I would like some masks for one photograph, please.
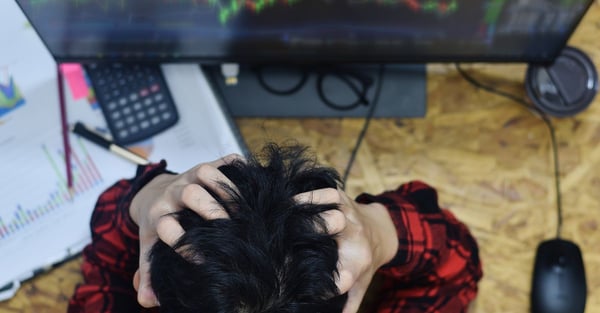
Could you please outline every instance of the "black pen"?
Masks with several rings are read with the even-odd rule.
[[[76,122],[72,129],[73,133],[77,134],[86,139],[128,160],[134,163],[141,165],[146,165],[150,162],[143,157],[125,148],[118,145],[104,137],[103,135],[92,130],[88,128],[81,122]]]

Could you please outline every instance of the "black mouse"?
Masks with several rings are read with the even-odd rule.
[[[537,249],[533,271],[531,295],[531,313],[584,313],[587,295],[587,288],[585,272],[582,256],[580,249],[575,243],[565,240],[557,238],[540,243]]]

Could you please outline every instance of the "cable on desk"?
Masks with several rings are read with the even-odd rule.
[[[381,64],[379,67],[377,78],[378,81],[374,96],[369,109],[366,116],[365,121],[350,156],[350,158],[347,164],[342,178],[343,188],[345,191],[346,184],[349,174],[351,168],[353,164],[356,157],[358,151],[365,136],[371,120],[373,116],[379,100],[383,83],[383,78],[385,70],[385,65]]]
[[[503,91],[482,83],[471,76],[461,68],[459,63],[454,63],[457,70],[463,78],[477,88],[480,88],[488,92],[499,95],[514,101],[522,106],[541,119],[546,125],[549,131],[551,139],[551,147],[553,155],[554,171],[554,175],[556,194],[557,222],[557,232],[556,237],[560,238],[562,227],[562,200],[560,188],[560,176],[558,152],[558,146],[556,138],[555,129],[550,119],[543,111],[532,105],[525,99],[520,97]]]

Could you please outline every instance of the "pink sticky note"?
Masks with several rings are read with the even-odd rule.
[[[78,100],[87,97],[89,93],[89,88],[86,81],[85,76],[83,69],[80,64],[74,63],[66,63],[61,65],[61,70],[66,80],[71,93],[74,100]]]

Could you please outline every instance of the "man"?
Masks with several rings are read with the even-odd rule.
[[[482,275],[476,243],[464,225],[449,212],[438,208],[436,192],[423,183],[413,182],[376,196],[362,194],[354,202],[338,188],[340,179],[333,170],[319,166],[306,153],[306,149],[298,146],[282,147],[268,144],[263,155],[243,160],[235,156],[200,165],[180,175],[167,172],[165,162],[140,168],[134,179],[120,181],[101,195],[92,218],[92,243],[84,249],[83,284],[78,287],[70,303],[69,312],[151,312],[158,304],[162,312],[342,312],[356,312],[375,273],[383,277],[371,307],[362,307],[367,312],[464,312],[476,294],[478,281]]]

